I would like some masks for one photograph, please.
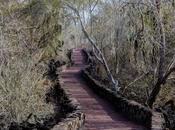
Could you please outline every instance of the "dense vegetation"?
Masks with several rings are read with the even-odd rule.
[[[60,49],[62,45],[61,38],[61,29],[60,8],[60,4],[59,0],[52,0],[52,2],[48,0],[38,0],[19,2],[15,0],[6,1],[0,1],[0,118],[0,129],[8,129],[10,124],[13,122],[18,122],[20,123],[30,117],[30,122],[36,122],[36,118],[33,117],[41,118],[54,113],[54,105],[45,103],[45,95],[49,88],[49,85],[43,77],[43,75],[47,70],[47,61],[56,56],[60,54]]]
[[[96,72],[94,75],[102,76],[100,77],[110,82],[113,90],[118,92],[130,99],[133,99],[151,108],[159,108],[166,116],[171,115],[170,119],[175,118],[172,116],[175,111],[174,106],[174,90],[175,92],[174,83],[174,73],[175,69],[174,56],[174,37],[175,31],[174,27],[175,13],[175,0],[124,0],[126,1],[120,0],[86,0],[82,1],[78,0],[70,0],[64,3],[66,7],[65,13],[67,13],[66,18],[66,23],[70,26],[64,30],[71,33],[69,41],[65,36],[66,43],[70,42],[77,42],[81,44],[84,43],[92,50],[96,59]],[[174,128],[173,122],[169,120],[168,125]],[[171,110],[171,114],[168,114],[170,108]],[[79,32],[82,30],[81,35]]]
[[[96,59],[93,65],[95,69],[94,76],[99,77],[114,91],[121,94],[130,99],[135,100],[152,109],[158,109],[163,112],[167,120],[167,126],[171,129],[175,129],[175,105],[175,90],[174,85],[175,57],[174,53],[175,49],[175,1],[173,0],[63,0],[61,3],[61,0],[0,0],[0,129],[8,129],[11,122],[22,122],[30,119],[30,122],[36,122],[36,118],[44,117],[54,113],[54,105],[50,103],[45,102],[47,92],[51,83],[43,77],[48,68],[47,64],[51,59],[62,60],[65,56],[65,52],[69,49],[77,47],[84,47],[88,48]]]

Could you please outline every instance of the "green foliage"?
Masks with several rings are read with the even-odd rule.
[[[25,22],[28,27],[35,27],[36,25],[36,29],[35,31],[39,33],[37,34],[33,34],[34,29],[31,30],[32,39],[33,37],[32,41],[35,41],[37,46],[45,51],[45,53],[43,53],[42,59],[48,58],[51,56],[55,56],[59,46],[60,47],[61,47],[60,43],[61,39],[58,39],[62,37],[60,37],[62,28],[61,28],[60,9],[59,11],[60,5],[60,1],[58,0],[54,0],[51,2],[48,0],[43,0],[45,1],[39,0],[34,0],[24,8],[18,12],[20,12],[20,19],[21,19]]]
[[[121,78],[121,82],[128,84],[144,73],[150,72],[151,74],[147,77],[142,79],[142,81],[137,81],[134,85],[129,87],[127,92],[129,96],[134,91],[136,97],[131,97],[138,100],[143,98],[145,102],[147,97],[145,93],[147,89],[151,90],[154,85],[152,82],[153,78],[156,82],[157,71],[154,77],[154,72],[157,68],[159,61],[160,57],[159,53],[160,43],[160,38],[158,41],[158,38],[161,32],[157,31],[162,27],[160,25],[156,25],[161,21],[157,16],[158,11],[154,5],[149,3],[143,0],[140,4],[137,0],[130,0],[126,2],[120,1],[102,1],[97,7],[97,11],[92,12],[91,17],[89,11],[88,13],[89,6],[87,1],[76,0],[75,3],[73,2],[79,11],[84,25],[90,36],[97,44],[105,56],[106,58],[112,73],[119,79]],[[167,67],[170,60],[173,56],[172,51],[175,45],[174,38],[175,31],[174,24],[175,17],[174,16],[174,7],[170,1],[163,1],[161,4],[160,15],[163,19],[163,23],[165,31],[166,39],[166,56],[165,62]],[[100,70],[99,74],[104,78],[105,78],[104,70],[100,65]],[[83,12],[85,12],[85,17],[84,19]],[[122,74],[125,75],[123,79]]]

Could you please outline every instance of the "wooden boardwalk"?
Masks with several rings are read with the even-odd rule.
[[[65,88],[66,93],[70,95],[70,97],[75,98],[76,98],[81,105],[85,113],[86,117],[86,121],[83,130],[145,130],[143,127],[130,121],[129,121],[123,117],[119,114],[115,112],[113,108],[105,101],[97,96],[88,86],[82,78],[80,74],[80,72],[85,66],[84,62],[83,61],[83,56],[81,52],[81,49],[74,49],[73,51],[72,60],[74,61],[74,65],[73,66],[62,71],[61,77],[65,85],[64,90]]]

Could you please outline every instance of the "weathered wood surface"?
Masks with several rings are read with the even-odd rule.
[[[66,92],[70,97],[75,98],[76,98],[81,105],[84,112],[85,112],[86,118],[85,124],[83,128],[81,129],[86,130],[143,130],[145,129],[141,126],[130,121],[129,121],[123,117],[118,113],[116,113],[114,109],[105,101],[99,98],[87,85],[84,81],[80,74],[82,69],[86,66],[83,60],[83,56],[81,52],[81,49],[74,49],[73,51],[72,60],[74,61],[74,65],[73,66],[62,71],[61,78],[63,80],[64,84],[64,88]]]

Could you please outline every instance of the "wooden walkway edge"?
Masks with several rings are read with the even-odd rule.
[[[129,121],[116,112],[115,111],[107,102],[102,99],[101,99],[90,89],[81,76],[81,70],[86,66],[83,61],[83,56],[81,52],[81,49],[74,49],[73,51],[72,60],[74,61],[74,65],[71,67],[64,69],[61,74],[61,80],[62,78],[64,84],[64,88],[67,94],[72,98],[73,98],[77,99],[80,104],[81,104],[82,108],[85,113],[86,117],[85,126],[81,129],[86,130],[146,130],[143,127],[133,122]]]

